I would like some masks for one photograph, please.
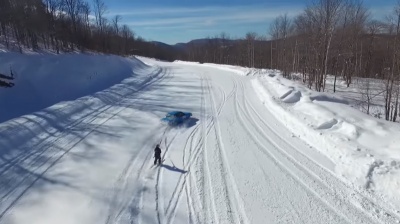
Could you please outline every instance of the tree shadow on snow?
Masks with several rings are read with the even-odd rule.
[[[117,116],[120,109],[131,109],[149,114],[153,114],[155,118],[161,119],[168,112],[174,110],[180,110],[200,113],[200,99],[203,93],[197,82],[184,82],[179,79],[171,81],[167,74],[154,73],[153,80],[148,80],[139,87],[134,83],[127,82],[78,100],[47,108],[35,113],[8,121],[0,125],[0,224],[4,219],[4,217],[21,198],[29,191],[34,190],[45,195],[45,190],[52,186],[69,188],[85,193],[85,189],[80,188],[76,177],[67,172],[55,173],[52,168],[56,165],[65,157],[72,158],[75,162],[89,163],[104,159],[104,155],[100,151],[96,142],[83,141],[89,135],[96,135],[104,141],[117,139],[121,137],[120,132],[135,132],[135,128],[150,121],[139,117],[131,117],[126,121],[134,125],[127,130],[107,125],[100,127],[96,118],[104,120]],[[184,174],[189,172],[163,163],[162,167],[170,171]],[[186,127],[193,127],[198,123],[199,119],[193,117],[188,120]],[[72,150],[77,144],[85,144],[85,152]],[[32,201],[23,203],[35,203]],[[132,119],[136,120],[132,123]]]
[[[79,183],[73,181],[77,178],[72,176],[67,172],[46,172],[51,169],[67,155],[74,161],[86,163],[103,157],[95,145],[91,146],[89,142],[83,140],[89,135],[98,135],[105,139],[115,139],[120,138],[117,131],[109,127],[100,130],[97,125],[91,123],[93,114],[93,111],[89,110],[77,122],[73,117],[74,113],[62,113],[59,111],[43,110],[43,111],[8,122],[0,127],[0,201],[2,201],[0,208],[0,224],[4,217],[25,194],[31,190],[35,190],[39,193],[45,192],[42,190],[50,187],[59,187],[72,189],[84,193],[86,190],[79,187]],[[85,144],[85,152],[74,152],[72,149],[79,144]],[[34,204],[34,201],[27,201],[23,203],[30,203]]]

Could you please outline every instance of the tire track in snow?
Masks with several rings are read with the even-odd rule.
[[[131,157],[114,184],[114,186],[109,194],[113,195],[111,198],[111,202],[109,209],[109,213],[107,217],[106,223],[118,223],[121,217],[125,211],[130,200],[126,200],[124,197],[130,189],[129,188],[129,179],[133,170],[134,165],[139,157],[143,157],[143,153],[146,158],[142,161],[144,161],[137,171],[138,171],[137,179],[139,179],[145,166],[147,162],[151,156],[151,151],[146,153],[144,149],[147,148],[148,144],[144,144],[145,146],[140,149],[138,153],[137,153]],[[137,91],[143,90],[153,84],[167,79],[169,75],[164,72],[163,76],[155,80],[151,80],[151,82],[146,83],[145,86],[141,86]],[[150,135],[144,142],[148,142],[147,140],[151,139],[154,136]],[[115,116],[127,108],[123,107],[119,112],[114,115]],[[121,203],[116,203],[117,200],[122,198],[123,199]],[[123,99],[118,103],[122,103],[122,102],[127,99]],[[131,215],[132,210],[127,212]],[[167,130],[166,128],[163,134],[164,135]],[[158,69],[162,71],[161,67]],[[158,129],[157,127],[154,131]],[[121,191],[119,189],[122,187]],[[138,100],[134,100],[134,102]],[[114,208],[117,207],[117,209]]]
[[[236,115],[239,119],[241,124],[245,129],[248,134],[259,147],[260,151],[261,151],[265,154],[266,153],[267,157],[272,160],[274,164],[279,167],[287,174],[296,181],[296,175],[287,170],[286,166],[284,165],[275,157],[267,152],[266,152],[265,148],[267,148],[257,137],[253,137],[255,136],[255,132],[251,132],[249,126],[245,124],[247,124],[251,123],[253,126],[256,125],[255,122],[249,122],[249,117],[246,122],[243,115],[244,114],[246,118],[252,115],[248,113],[238,104],[239,100],[240,99],[236,98],[236,102],[235,109]],[[296,211],[297,217],[293,217],[294,219],[298,219],[300,218],[299,214],[293,204],[292,199],[288,198],[284,192],[278,186],[279,196],[280,197],[285,197],[290,204],[291,208]],[[265,170],[261,164],[259,164],[260,169],[261,169],[264,174],[264,176],[268,176],[271,174],[267,174]],[[241,113],[239,109],[243,111]],[[288,214],[292,215],[292,212]],[[245,105],[244,102],[243,105]]]
[[[104,113],[112,108],[117,106],[126,98],[134,93],[138,92],[155,82],[162,80],[164,78],[165,72],[161,77],[153,81],[153,83],[151,79],[143,81],[143,87],[131,92],[126,94],[118,101],[113,105],[105,105],[95,109],[88,113],[83,115],[83,119],[78,119],[73,121],[64,128],[60,135],[50,140],[46,139],[32,147],[43,149],[34,156],[36,157],[30,158],[32,154],[22,150],[23,156],[21,157],[16,157],[12,159],[7,161],[9,165],[0,171],[0,176],[6,172],[16,164],[20,163],[28,158],[35,162],[40,157],[49,151],[55,145],[59,145],[58,143],[65,141],[65,137],[72,137],[70,136],[75,134],[70,131],[78,127],[82,124],[86,125],[91,124],[97,119],[99,115]],[[163,69],[158,68],[154,78],[157,78],[159,74],[162,74]],[[21,146],[21,148],[33,148],[29,145]],[[42,164],[47,164],[48,160],[44,160]],[[67,143],[73,141],[73,139],[67,141]],[[65,107],[60,108],[56,110],[60,110]],[[65,146],[62,143],[61,146]],[[49,159],[49,161],[52,157],[52,155]],[[58,154],[54,153],[53,155]],[[10,192],[6,193],[9,194]]]
[[[323,203],[329,210],[340,217],[348,223],[352,223],[347,218],[328,203],[318,194],[305,183],[298,175],[298,173],[295,173],[290,169],[279,159],[278,159],[276,155],[271,153],[270,150],[265,150],[268,148],[261,141],[259,137],[256,137],[258,132],[252,132],[250,127],[246,124],[250,123],[255,127],[258,125],[253,121],[247,118],[247,123],[241,114],[245,114],[251,118],[251,115],[246,113],[246,111],[240,106],[238,97],[236,98],[235,105],[235,109],[238,119],[239,117],[240,122],[248,134],[259,147],[260,151],[265,155],[271,160],[284,172],[292,178],[295,182],[299,183],[302,188],[308,192],[310,192],[316,200]],[[263,138],[269,140],[268,136],[263,136]],[[242,113],[238,110],[241,109]]]
[[[162,176],[163,172],[164,169],[158,169],[157,171],[157,175],[155,187],[156,197],[156,207],[155,209],[157,213],[157,219],[159,223],[160,224],[164,223],[165,217],[164,201],[164,197],[162,195],[162,184],[163,180]],[[175,138],[178,134],[177,130],[168,144],[167,136],[164,140],[165,147],[166,145],[165,151],[163,155],[162,160],[165,160],[165,158],[168,153],[169,149],[173,143]]]
[[[198,198],[200,200],[193,200],[192,195],[197,195],[198,197],[200,193],[197,189],[195,183],[192,187],[193,179],[193,175],[191,171],[187,170],[187,175],[189,175],[189,180],[185,186],[185,192],[187,199],[187,205],[189,213],[188,215],[189,223],[191,224],[195,223],[198,224],[203,219],[200,214],[201,208],[196,210],[196,206],[195,201],[200,202],[202,199]],[[185,143],[184,148],[184,152],[182,160],[183,167],[188,167],[186,160],[186,156],[187,150],[189,155],[189,162],[192,155],[193,141],[195,141],[195,137],[198,132],[200,125],[198,124],[191,133]],[[199,77],[201,84],[201,93],[200,112],[200,116],[201,122],[206,122],[205,116],[205,105],[204,86],[203,79],[201,76]],[[199,140],[197,145],[200,145],[204,136],[200,136]],[[190,148],[187,147],[190,138]],[[167,209],[166,213],[168,211],[168,207]],[[188,168],[183,169],[186,170]]]
[[[392,223],[400,223],[400,217],[394,209],[389,206],[384,202],[380,201],[375,195],[371,194],[367,191],[364,191],[354,188],[354,186],[351,186],[341,180],[333,173],[328,171],[330,173],[329,177],[334,179],[337,184],[341,185],[341,189],[347,189],[350,193],[353,203],[356,202],[355,206],[359,206],[361,209],[368,210],[371,212],[379,211],[381,212],[375,215],[381,219],[386,220],[391,220],[385,222]],[[294,145],[288,142],[297,153],[301,155],[300,158],[304,158],[310,161],[311,165],[321,167],[318,163],[308,156],[300,151],[296,149]],[[262,121],[266,125],[270,125],[263,120]],[[270,126],[271,131],[275,130]],[[274,133],[279,136],[277,132]],[[315,169],[318,171],[321,169]],[[259,117],[261,115],[257,114]],[[269,111],[266,112],[270,113]]]
[[[241,200],[240,194],[238,190],[228,162],[224,145],[222,139],[221,131],[218,120],[215,121],[214,129],[216,136],[218,152],[218,156],[220,164],[220,169],[223,173],[222,174],[226,192],[230,206],[234,208],[234,211],[230,211],[235,214],[236,223],[242,223],[246,224],[249,223],[244,207],[243,203]],[[237,94],[237,83],[233,81],[233,88],[231,92],[230,96],[233,96]],[[215,101],[211,93],[211,98],[212,104],[215,109]],[[232,200],[230,197],[233,195]],[[232,189],[229,188],[231,185]],[[223,89],[220,87],[221,91]],[[228,186],[228,182],[230,183]],[[211,92],[211,88],[210,91]]]
[[[208,135],[211,130],[211,129],[214,125],[214,120],[217,116],[216,115],[219,115],[222,109],[224,104],[225,104],[227,98],[225,94],[223,94],[222,99],[223,102],[219,105],[218,110],[217,108],[218,112],[216,114],[215,111],[214,113],[215,115],[213,120],[212,118],[212,120],[207,127],[207,129],[208,129],[204,135],[208,136]],[[233,95],[233,94],[235,90],[231,90],[233,91],[230,93],[228,98]],[[208,87],[208,91],[211,95],[212,93]],[[214,220],[217,221],[219,220],[214,217]],[[216,107],[214,103],[214,112],[215,110]],[[211,190],[210,194],[212,195],[213,194],[212,190]],[[203,202],[203,205],[207,204],[205,203],[207,202]],[[207,82],[208,84],[208,86],[210,86],[209,82]],[[195,151],[197,150],[193,150],[191,151]],[[213,202],[216,200],[212,200]],[[206,145],[204,144],[203,144],[204,146]],[[205,162],[204,164],[206,165]],[[211,187],[209,188],[212,189]]]
[[[183,174],[180,178],[167,207],[166,212],[170,224],[175,216],[175,212],[178,204],[183,193],[184,188],[187,188],[187,180],[188,176]],[[200,138],[195,147],[193,147],[194,138],[198,132],[200,126],[196,126],[189,136],[185,144],[184,153],[184,157],[186,157],[186,152],[190,141],[190,150],[189,152],[194,152],[194,155],[191,153],[190,154],[188,163],[184,162],[184,170],[188,169],[188,174],[191,175],[190,168],[191,164],[195,162],[199,155],[202,150],[201,150],[202,141],[204,141],[205,137]],[[230,94],[229,94],[227,98],[225,92],[220,89],[222,96],[222,103],[219,104],[217,111],[217,115],[221,114],[222,109],[228,98],[232,97],[235,90],[232,90]],[[213,125],[213,116],[211,120],[207,125],[207,132],[205,136],[207,136],[211,130]],[[193,207],[188,210],[195,210]],[[203,76],[201,76],[201,80],[204,80]],[[192,194],[187,194],[189,198]],[[202,88],[203,93],[205,88]],[[206,122],[202,122],[202,126],[203,124]],[[194,177],[189,177],[190,179]],[[182,159],[185,160],[185,158]],[[186,199],[189,200],[191,199]]]
[[[202,215],[205,208],[205,204],[200,204],[205,202],[202,199],[204,196],[200,190],[198,189],[195,175],[191,169],[192,163],[198,162],[198,157],[204,148],[204,144],[206,136],[205,128],[211,125],[211,116],[206,116],[205,84],[204,75],[200,75],[201,85],[201,107],[200,111],[201,113],[200,118],[202,120],[200,125],[196,127],[197,129],[193,136],[191,136],[191,143],[189,149],[185,144],[185,152],[187,148],[190,154],[187,164],[184,158],[184,166],[187,171],[189,176],[189,180],[187,185],[185,185],[185,191],[188,198],[188,206],[193,212],[194,220],[196,224],[201,223],[206,218]],[[193,141],[195,141],[195,135],[199,134],[197,144],[193,147]],[[193,195],[197,196],[197,200],[193,200],[192,194]],[[194,201],[200,202],[201,203],[194,203]]]
[[[187,174],[185,175],[181,175],[169,203],[166,211],[167,215],[169,212],[168,219],[168,223],[172,222],[175,215],[178,204],[184,188],[186,186],[186,182]],[[205,139],[205,135],[199,139],[199,141],[196,146],[199,150],[193,150],[192,146],[194,139],[195,134],[199,131],[199,127],[202,127],[202,131],[204,128],[204,124],[206,123],[206,119],[205,121],[201,122],[201,126],[197,126],[192,132],[188,139],[187,140],[185,145],[184,152],[186,151],[187,146],[190,140],[190,151],[195,151],[195,155],[193,158],[192,153],[189,160],[189,166],[185,163],[184,169],[188,171],[187,172],[189,175],[191,173],[190,169],[190,165],[192,164],[199,154],[200,150],[201,151],[202,146],[201,148],[202,141],[206,140]],[[202,96],[203,103],[205,106],[204,91],[204,87],[203,83],[204,81],[203,76],[201,76],[202,88],[202,92],[203,98]],[[205,206],[203,205],[203,207],[207,207]],[[210,121],[209,126],[211,123]]]
[[[175,210],[178,204],[183,190],[186,185],[186,178],[189,173],[190,173],[188,169],[186,174],[181,174],[173,191],[170,199],[169,200],[167,207],[165,210],[166,217],[167,221],[167,224],[171,222],[175,216]],[[190,149],[188,153],[187,151],[188,147],[189,144],[191,148],[192,147],[194,139],[194,137],[198,132],[200,126],[201,125],[197,124],[190,133],[187,138],[183,149],[183,154],[182,158],[183,170],[187,170],[186,162],[187,152],[189,155],[189,160],[192,155]],[[204,102],[203,90],[202,92],[200,110],[200,119],[204,118],[203,117],[203,100]],[[194,209],[189,202],[188,204],[189,218],[193,217],[194,211],[193,213],[191,212],[195,210]],[[192,202],[191,195],[187,194],[187,200]],[[203,85],[202,80],[201,81],[201,85]],[[172,212],[170,211],[172,208]]]
[[[206,192],[208,193],[210,198],[207,201],[207,196],[205,193],[203,196],[203,203],[205,208],[210,208],[210,206],[212,210],[211,212],[206,209],[207,213],[212,213],[212,217],[210,217],[210,214],[206,214],[206,218],[205,223],[219,223],[218,213],[217,212],[215,202],[215,196],[212,190],[211,175],[210,167],[209,166],[207,148],[206,149],[207,138],[204,138],[202,147],[203,155],[203,170],[205,171],[204,182],[207,182],[208,191]],[[207,136],[206,128],[203,128],[203,136]],[[206,81],[205,83],[206,85],[207,91],[209,87],[209,83]],[[206,186],[203,186],[203,189],[206,189]],[[209,206],[206,204],[210,203],[211,205]],[[202,74],[204,80],[204,73],[203,75]],[[212,118],[212,122],[214,118]]]
[[[183,169],[187,171],[187,173],[183,174],[179,177],[178,182],[169,201],[166,211],[168,218],[168,222],[166,223],[170,223],[172,222],[175,215],[176,209],[178,205],[184,189],[187,194],[188,190],[188,186],[186,185],[190,184],[190,181],[187,181],[188,176],[191,175],[190,165],[197,159],[199,154],[200,154],[202,145],[201,140],[202,142],[201,138],[194,148],[190,147],[185,147],[185,148],[194,149],[195,153],[194,155],[190,155],[188,164],[185,163]],[[197,129],[193,131],[195,131],[190,138],[193,142],[194,140],[194,136],[198,133],[199,129]],[[191,194],[188,194],[188,197],[191,197]],[[192,207],[190,209],[196,210]],[[194,201],[191,199],[187,199],[192,201]]]
[[[151,170],[151,168],[155,169],[157,168],[153,167],[152,162],[147,162],[152,160],[153,151],[149,150],[147,157],[142,161],[144,161],[139,169],[137,178],[135,180],[140,183],[138,189],[130,201],[131,201],[130,205],[128,207],[130,208],[129,215],[129,223],[142,223],[142,215],[141,211],[143,207],[144,195],[145,191],[151,187],[149,186],[148,185],[148,180],[154,175],[156,175],[155,170]],[[166,133],[169,130],[168,127],[161,137],[164,137]],[[127,223],[125,220],[121,222],[119,222],[123,224]],[[147,171],[144,171],[146,167]],[[157,213],[157,217],[158,219],[158,215]]]
[[[56,151],[49,156],[47,160],[42,161],[38,166],[29,172],[34,173],[38,173],[36,178],[28,184],[26,188],[21,191],[11,203],[0,214],[0,220],[4,217],[11,208],[17,203],[19,199],[23,197],[35,183],[41,179],[41,177],[55,165],[77,145],[86,139],[90,134],[123,111],[125,107],[121,108],[106,118],[102,118],[100,122],[96,124],[91,128],[84,128],[82,133],[80,133],[80,138],[77,139],[73,129],[77,128],[81,124],[86,126],[91,124],[95,121],[99,119],[98,116],[107,112],[108,111],[117,107],[125,101],[128,97],[145,89],[151,85],[164,79],[166,75],[161,68],[158,68],[157,72],[154,77],[145,80],[139,88],[125,95],[113,105],[106,105],[96,109],[87,114],[85,114],[83,119],[77,120],[68,125],[60,135],[50,141],[44,141],[33,147],[38,148],[44,148],[41,152],[34,157],[31,161],[35,161],[41,156],[48,153],[48,151],[55,148],[54,145],[64,149],[63,152]],[[23,159],[14,161],[14,165],[20,163],[32,155],[28,154]],[[22,190],[17,188],[13,188],[5,195],[13,195],[15,191]],[[22,177],[22,181],[15,185],[20,186],[27,179]],[[46,167],[42,167],[46,164],[50,164]],[[2,171],[4,174],[8,169]],[[29,173],[25,176],[31,175]],[[161,73],[161,77],[157,77],[160,75]]]
[[[128,197],[125,204],[121,207],[125,213],[124,212],[125,216],[121,215],[109,223],[123,223],[121,224],[130,223],[142,223],[142,214],[141,212],[143,208],[144,193],[150,188],[148,181],[152,176],[157,175],[155,171],[151,168],[157,169],[150,162],[154,151],[150,150],[147,153],[146,158],[141,160],[143,161],[138,169],[136,178],[132,178],[130,173],[124,175],[135,180],[130,184],[140,184],[137,186],[126,186],[127,191],[131,190],[132,197]],[[163,138],[167,134],[170,129],[167,127],[163,133],[156,137],[158,139]],[[130,192],[125,192],[117,198],[125,197]],[[152,144],[144,144],[143,148],[148,148]],[[175,134],[167,147],[169,147],[176,136]],[[135,170],[136,171],[132,165],[131,171]],[[157,217],[157,220],[159,215],[156,209]],[[150,170],[145,171],[145,168]],[[151,139],[152,136],[148,137]]]
[[[352,212],[346,216],[353,216],[357,214],[359,220],[371,218],[378,222],[391,223],[397,222],[396,216],[394,212],[387,212],[389,209],[383,207],[379,205],[366,195],[364,195],[351,187],[347,185],[331,173],[323,168],[319,164],[297,149],[291,142],[284,139],[278,134],[274,127],[273,127],[266,121],[262,117],[252,105],[246,97],[243,83],[241,83],[243,92],[245,108],[249,117],[254,118],[246,107],[249,106],[252,111],[267,128],[270,134],[266,134],[266,129],[263,129],[253,118],[253,123],[257,126],[261,133],[273,143],[280,153],[294,164],[305,173],[306,173],[323,186],[330,191],[329,195],[331,197],[331,204],[337,204],[339,202],[341,206],[337,206],[345,213]],[[357,201],[362,204],[362,208],[357,207],[353,202]],[[372,215],[377,209],[380,211],[385,211]],[[279,138],[280,143],[275,142]],[[369,213],[365,211],[369,209]],[[276,138],[271,138],[272,135]]]
[[[359,214],[360,212],[358,211],[348,203],[340,201],[340,206],[336,205],[338,202],[338,194],[333,193],[328,190],[328,185],[306,167],[302,166],[297,160],[288,154],[283,152],[284,149],[275,142],[270,135],[265,133],[265,132],[254,119],[248,110],[249,103],[246,101],[243,83],[241,83],[241,86],[243,94],[243,101],[244,109],[239,106],[243,113],[247,115],[249,123],[252,123],[259,133],[263,133],[264,138],[268,140],[274,147],[265,147],[256,136],[255,133],[250,134],[260,145],[268,155],[272,157],[275,162],[283,168],[307,190],[311,192],[316,197],[333,211],[348,222],[353,224],[356,215],[356,222],[370,223],[369,218]],[[290,168],[282,159],[284,158],[289,161],[290,166],[294,166],[296,168]],[[246,129],[251,132],[248,126]],[[349,216],[348,211],[352,211]],[[277,151],[280,155],[276,155]],[[272,132],[272,127],[269,126]],[[257,113],[255,109],[252,110]],[[301,175],[303,178],[299,179]]]
[[[29,190],[36,182],[40,180],[40,176],[41,177],[55,165],[67,154],[77,145],[80,143],[96,129],[103,125],[111,119],[113,118],[124,109],[125,108],[123,108],[116,113],[99,124],[98,124],[91,130],[83,134],[82,138],[68,146],[68,149],[64,151],[61,155],[58,155],[56,159],[51,162],[49,166],[42,171],[22,192],[17,196],[16,200],[13,201],[0,215],[0,221],[4,216],[17,202],[25,193],[29,191]],[[76,138],[74,138],[70,140],[74,140]]]
[[[223,194],[218,196],[222,197],[226,199],[220,199],[222,198],[218,199],[224,201],[219,203],[224,203],[224,206],[226,206],[226,215],[229,223],[239,223],[239,219],[238,214],[232,207],[233,203],[228,190],[228,186],[226,178],[224,174],[224,170],[226,174],[226,171],[224,165],[223,159],[221,157],[221,150],[222,146],[220,140],[220,136],[216,127],[217,120],[214,120],[214,128],[216,143],[215,148],[216,146],[215,152],[217,157],[213,156],[211,157],[215,159],[214,163],[218,165],[218,177],[216,177],[217,172],[214,172],[214,177],[219,178],[218,182],[219,182],[221,188],[222,186],[222,188],[219,192]],[[208,92],[210,93],[210,97],[212,112],[215,116],[216,105],[215,107],[215,102],[211,85],[210,83],[208,86]],[[220,186],[215,186],[216,182],[215,180],[214,183],[214,188]],[[232,215],[236,213],[236,216]]]
[[[195,147],[192,146],[194,140],[195,134],[197,134],[199,126],[194,129],[185,143],[184,152],[186,152],[187,146],[190,140],[190,152],[195,152],[194,156],[190,155],[188,166],[184,161],[184,169],[188,171],[188,175],[192,175],[190,171],[190,167],[197,159],[200,152],[202,151],[201,148],[204,143],[204,139],[208,136],[214,125],[214,119],[219,116],[227,100],[228,99],[233,96],[233,95],[236,90],[232,88],[232,90],[227,97],[225,93],[221,87],[220,90],[222,98],[222,102],[218,105],[218,109],[216,109],[217,113],[213,116],[207,116],[212,119],[210,121],[207,125],[206,130],[207,130],[205,136],[201,137],[199,141]],[[174,191],[169,204],[167,208],[167,213],[172,204],[173,204],[173,214],[169,217],[174,217],[177,206],[181,196],[183,192],[184,187],[187,188],[187,185],[191,183],[186,182],[187,175],[182,175],[179,180]],[[202,81],[207,80],[202,74],[201,78],[202,86],[204,86]],[[189,197],[190,197],[189,191],[185,191]],[[202,87],[203,96],[204,94],[204,87]],[[193,178],[193,176],[189,176],[189,180]],[[176,201],[177,202],[171,203],[175,198]],[[176,200],[175,196],[178,191]],[[169,223],[173,220],[170,219]],[[209,94],[213,94],[210,91]],[[184,156],[185,158],[185,153]]]
[[[129,215],[131,211],[127,211],[126,209],[132,200],[136,200],[135,204],[139,205],[135,208],[131,208],[131,210],[139,210],[141,206],[140,197],[141,190],[137,193],[134,193],[135,189],[133,189],[129,180],[132,176],[133,171],[136,171],[137,174],[135,179],[140,180],[145,173],[143,170],[148,162],[152,154],[152,151],[147,149],[151,146],[149,145],[150,139],[154,138],[153,132],[154,133],[161,128],[159,126],[152,130],[150,135],[144,140],[141,148],[138,152],[131,156],[118,178],[115,182],[114,186],[111,190],[110,194],[112,195],[111,199],[111,203],[109,205],[109,213],[107,219],[106,224],[118,223],[123,212],[128,212]],[[143,162],[139,167],[135,166],[140,158]],[[135,198],[128,197],[124,197],[127,195],[135,195]],[[129,219],[134,222],[131,216]],[[117,203],[119,199],[121,202]],[[137,189],[141,189],[140,187]]]
[[[104,113],[111,108],[117,106],[127,97],[133,94],[142,90],[140,87],[139,89],[129,92],[122,96],[120,100],[115,103],[115,105],[105,105],[95,109],[88,113],[83,115],[83,119],[75,119],[69,124],[65,127],[62,128],[61,134],[50,141],[46,138],[39,143],[34,146],[36,148],[45,148],[31,160],[35,161],[41,156],[47,152],[55,143],[62,141],[69,132],[68,131],[77,127],[81,124],[91,124],[99,115]],[[12,159],[7,161],[9,165],[5,166],[5,168],[0,171],[0,175],[12,168],[14,164],[17,164],[22,162],[29,158],[32,154],[28,153],[24,150],[22,150],[23,156],[21,157],[15,157]],[[152,75],[150,79],[147,79],[140,84],[140,86],[146,87],[154,82],[160,81],[160,80],[164,79],[165,74],[160,66],[154,75]],[[62,107],[55,110],[56,111],[62,111],[66,107],[71,105],[67,105]],[[25,145],[19,147],[21,148],[32,148],[31,144],[27,146]],[[161,73],[162,77],[158,77]],[[157,78],[154,80],[152,79]]]

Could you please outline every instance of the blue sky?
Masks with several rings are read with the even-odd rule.
[[[310,0],[104,0],[108,8],[107,17],[112,17],[116,15],[122,15],[122,23],[129,25],[136,34],[141,36],[147,40],[161,41],[169,44],[173,44],[181,42],[187,42],[193,39],[216,36],[223,32],[229,34],[232,38],[237,37],[242,37],[248,32],[256,32],[261,35],[267,35],[270,22],[276,17],[282,14],[286,13],[290,16],[295,16],[303,10]],[[382,18],[393,10],[396,0],[364,0],[365,4],[376,18]]]

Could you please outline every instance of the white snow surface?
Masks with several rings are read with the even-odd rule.
[[[0,124],[0,224],[39,224],[159,223],[245,223],[399,223],[400,215],[395,206],[397,193],[392,191],[393,199],[379,195],[386,186],[388,192],[395,182],[388,179],[398,178],[396,167],[399,163],[385,163],[397,146],[395,142],[383,142],[398,130],[396,126],[358,114],[339,99],[326,95],[317,94],[295,85],[266,70],[254,70],[247,68],[178,62],[170,63],[143,58],[142,59],[94,56],[77,56],[78,61],[93,61],[98,70],[117,75],[121,80],[105,79],[98,83],[80,83],[70,91],[79,91],[80,84],[89,86],[90,91],[40,104],[22,116],[13,113],[14,118]],[[171,128],[160,122],[161,117],[171,110],[191,111],[194,115],[184,126]],[[55,59],[45,54],[41,60],[43,69],[35,71],[29,79],[34,86],[49,79]],[[74,68],[76,72],[58,70],[60,80],[69,80],[86,71],[93,72],[93,64],[83,63]],[[157,143],[161,143],[163,164],[153,168],[153,149]],[[30,60],[11,54],[3,58],[10,58],[22,68],[30,64]],[[57,67],[66,69],[79,62],[60,61]],[[357,151],[356,143],[365,141],[365,145]],[[25,91],[21,87],[12,91],[21,94]],[[346,119],[340,117],[348,114],[354,115]],[[332,101],[339,105],[332,110]],[[375,161],[376,166],[371,166],[370,161]],[[126,70],[119,70],[121,63]],[[374,148],[381,148],[378,154]],[[44,88],[43,92],[53,90]]]
[[[0,110],[0,122],[19,116],[33,112],[52,105],[61,101],[73,100],[80,97],[97,92],[119,82],[146,67],[141,61],[133,59],[127,59],[116,56],[98,55],[72,54],[53,55],[51,54],[23,54],[9,52],[5,53],[0,53],[0,73],[8,75],[11,75],[10,67],[14,75],[16,85],[12,88],[0,88],[0,108],[8,108]]]
[[[400,128],[398,124],[381,120],[368,115],[352,107],[344,98],[335,96],[334,94],[320,93],[311,90],[298,83],[283,78],[278,71],[267,71],[252,81],[254,87],[268,109],[292,132],[298,137],[304,140],[335,162],[335,172],[345,180],[349,181],[357,187],[371,191],[383,196],[389,201],[394,202],[395,207],[400,208],[400,161]]]

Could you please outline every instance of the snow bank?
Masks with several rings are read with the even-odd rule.
[[[277,71],[265,71],[263,75],[259,75],[253,81],[253,85],[260,98],[264,103],[291,131],[323,153],[336,163],[336,173],[343,178],[363,190],[374,192],[393,202],[396,206],[400,207],[400,159],[400,129],[399,125],[372,117],[350,106],[347,101],[342,98],[333,96],[333,94],[319,93],[311,90],[298,83],[284,79]]]
[[[211,67],[217,69],[231,72],[239,75],[246,76],[250,74],[254,74],[257,70],[250,68],[243,67],[231,65],[224,65],[209,63],[204,63],[202,64],[198,62],[193,62],[181,61],[177,60],[173,62],[175,63],[189,65],[194,65]]]
[[[198,65],[201,63],[199,62],[193,62],[187,61],[175,60],[173,63],[185,64],[190,65]]]
[[[11,67],[15,77],[15,86],[12,88],[0,88],[0,122],[45,108],[61,101],[73,100],[82,96],[88,95],[106,88],[134,74],[134,70],[147,66],[140,61],[133,58],[124,58],[116,56],[73,54],[54,55],[50,54],[23,54],[8,52],[4,53],[0,53],[0,73],[10,75],[10,69]]]
[[[251,69],[249,68],[236,66],[230,65],[221,65],[209,63],[204,63],[204,66],[206,66],[223,70],[238,74],[238,75],[242,75],[246,76],[251,73]]]

